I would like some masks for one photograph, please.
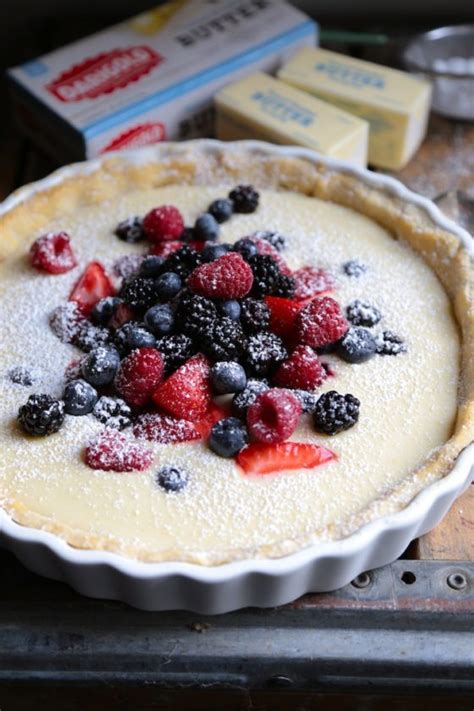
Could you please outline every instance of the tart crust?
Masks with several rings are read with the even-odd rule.
[[[338,530],[337,537],[349,535],[369,521],[393,513],[407,505],[423,488],[448,474],[459,454],[474,438],[474,311],[472,307],[472,258],[461,238],[435,224],[426,210],[389,192],[373,186],[349,172],[332,168],[319,160],[293,157],[262,149],[251,149],[237,144],[210,148],[197,142],[188,144],[169,144],[160,146],[152,159],[148,151],[136,159],[118,155],[106,158],[88,172],[65,177],[55,185],[31,195],[0,217],[1,234],[0,261],[4,261],[46,224],[80,207],[98,205],[107,199],[138,190],[173,185],[218,185],[224,183],[252,183],[259,189],[289,190],[351,208],[372,219],[398,239],[407,243],[425,260],[438,277],[450,299],[461,334],[461,360],[457,418],[451,438],[414,472],[397,486],[359,514],[351,518],[344,530]],[[73,546],[86,549],[111,551],[147,562],[180,560],[206,565],[218,565],[238,559],[280,557],[301,549],[316,539],[334,539],[334,531],[329,528],[315,531],[312,535],[248,549],[227,550],[219,553],[199,552],[183,553],[180,549],[151,550],[147,547],[126,545],[119,537],[89,535],[30,510],[20,501],[11,501],[3,506],[16,522],[56,534]]]

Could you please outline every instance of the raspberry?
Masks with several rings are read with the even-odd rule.
[[[165,205],[151,209],[145,216],[143,220],[143,228],[148,239],[152,242],[158,242],[172,240],[178,240],[185,226],[183,218],[180,212],[176,207],[168,205]]]
[[[158,386],[162,379],[164,368],[164,361],[160,353],[155,348],[139,348],[134,351],[122,361],[114,381],[117,390],[130,405],[138,407],[143,406],[149,399]]]
[[[152,452],[143,444],[132,441],[125,435],[117,430],[105,428],[95,439],[90,442],[85,451],[85,462],[89,467],[106,471],[127,472],[137,470],[142,471],[149,467],[153,458]]]
[[[161,258],[167,258],[175,252],[179,250],[183,247],[183,243],[178,240],[171,240],[173,241],[161,242],[153,245],[149,251],[149,255],[153,256],[157,256]]]
[[[54,274],[59,274],[66,273],[78,265],[70,243],[70,238],[68,234],[64,232],[58,233],[48,233],[38,238],[32,245],[30,249],[30,254],[31,264],[39,270]]]
[[[153,395],[153,399],[156,405],[175,417],[192,421],[198,420],[205,416],[211,405],[211,390],[209,382],[209,363],[203,355],[196,355],[179,368],[166,380],[158,388]]]
[[[255,403],[250,406],[247,413],[247,423],[249,432],[254,440],[270,444],[284,441],[294,432],[302,412],[302,407],[297,397],[287,390],[274,388],[266,391],[257,397]]]
[[[292,273],[296,283],[294,298],[298,300],[302,300],[315,297],[329,291],[333,290],[335,285],[335,281],[331,274],[322,269],[313,267],[304,267]]]
[[[342,313],[339,305],[335,300],[330,297],[316,298],[304,307],[298,315],[296,322],[296,330],[299,342],[314,348],[321,347],[339,340],[348,330],[349,325]]]
[[[157,413],[147,413],[138,417],[133,429],[135,437],[164,444],[173,444],[202,439],[201,435],[196,428],[190,421],[182,419],[177,419],[171,416]]]
[[[238,252],[230,252],[209,263],[206,263],[194,270],[188,279],[188,287],[194,292],[206,297],[213,298],[232,299],[244,297],[252,287],[253,279],[252,270]]]
[[[274,376],[273,381],[278,387],[306,390],[311,390],[317,387],[322,383],[326,376],[325,371],[320,362],[317,356],[309,346],[301,345],[295,349],[290,357],[280,365]]]

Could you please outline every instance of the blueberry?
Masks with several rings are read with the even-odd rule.
[[[13,383],[27,387],[32,385],[34,381],[34,377],[29,369],[23,366],[15,366],[8,371],[8,377]]]
[[[165,261],[163,257],[156,255],[147,255],[143,260],[139,272],[140,276],[149,277],[153,278],[159,276],[161,268],[164,262]]]
[[[360,278],[367,270],[369,268],[363,263],[359,260],[355,259],[347,262],[343,264],[343,270],[346,275],[350,277]]]
[[[209,440],[209,446],[218,456],[229,458],[235,456],[248,442],[248,433],[246,427],[238,418],[232,417],[228,417],[216,423],[212,428]]]
[[[63,395],[63,400],[65,404],[65,413],[76,416],[86,415],[92,411],[98,399],[98,393],[89,383],[81,379],[70,381],[66,386]]]
[[[204,262],[211,262],[227,253],[230,249],[230,246],[226,244],[206,244],[201,252],[201,256]]]
[[[142,326],[138,325],[134,325],[127,331],[127,345],[130,350],[139,348],[154,347],[156,343],[155,336]]]
[[[144,322],[151,332],[157,336],[162,336],[170,334],[172,332],[174,325],[174,314],[172,308],[167,304],[159,304],[151,308],[145,313]]]
[[[231,361],[218,361],[212,366],[210,374],[210,380],[214,391],[218,394],[227,394],[240,392],[245,389],[247,382],[246,374],[244,368],[238,363]]]
[[[237,322],[240,318],[241,312],[241,307],[240,303],[236,300],[228,300],[218,303],[217,306],[218,312],[222,315],[227,317]]]
[[[194,236],[197,241],[214,241],[218,238],[220,229],[217,220],[209,213],[204,213],[197,218],[194,227]]]
[[[112,382],[114,378],[120,363],[120,357],[117,350],[112,347],[100,346],[90,351],[82,366],[82,375],[86,381],[95,386],[105,385]]]
[[[252,257],[257,254],[257,247],[255,243],[251,239],[247,238],[243,238],[235,242],[233,249],[237,252],[247,261]]]
[[[114,314],[116,309],[122,302],[121,298],[109,296],[102,299],[96,303],[91,312],[91,320],[97,325],[102,326],[106,326]]]
[[[186,471],[175,466],[165,466],[156,473],[156,483],[167,492],[179,492],[187,486],[188,482],[188,475]]]
[[[233,212],[233,202],[229,199],[226,198],[222,199],[217,199],[210,204],[208,211],[215,219],[218,223],[222,223],[228,220],[232,216]]]
[[[171,272],[164,272],[156,281],[156,287],[158,298],[164,301],[171,299],[182,289],[182,281],[178,274]]]
[[[361,363],[367,361],[375,355],[377,347],[376,341],[373,335],[366,329],[362,327],[354,327],[349,329],[342,339],[338,342],[337,351],[338,355],[344,360],[350,363]]]

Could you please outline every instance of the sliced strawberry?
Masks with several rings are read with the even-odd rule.
[[[181,443],[189,441],[200,440],[202,436],[195,425],[190,421],[182,419],[177,419],[171,416],[158,413],[147,413],[139,416],[133,428],[133,432],[135,437],[152,441],[163,444],[172,444]]]
[[[298,314],[304,306],[305,302],[292,300],[287,298],[271,296],[265,296],[265,301],[270,310],[270,330],[284,339],[291,336],[295,325],[296,318]]]
[[[209,364],[206,358],[200,354],[190,359],[173,373],[165,382],[160,385],[153,395],[153,399],[156,405],[170,414],[180,419],[186,419],[194,422],[204,417],[210,409],[211,401],[211,389],[209,383]]]
[[[292,275],[295,280],[295,293],[294,298],[299,301],[313,298],[332,291],[335,287],[335,281],[333,276],[323,269],[314,267],[307,266],[295,271]]]
[[[95,261],[89,263],[70,293],[69,300],[77,303],[85,315],[89,314],[96,303],[105,297],[114,295],[115,291],[114,287],[101,264]]]
[[[254,443],[244,448],[236,457],[237,462],[242,468],[246,474],[266,474],[305,468],[312,468],[337,458],[335,453],[328,449],[317,445],[295,442],[284,442],[274,444]]]
[[[149,467],[153,459],[152,453],[145,445],[135,442],[122,433],[115,429],[105,428],[97,437],[88,444],[85,451],[85,462],[89,467],[106,471],[127,472],[137,470],[141,471]]]
[[[153,245],[149,251],[149,255],[150,254],[158,256],[165,258],[179,249],[183,248],[183,242],[176,240],[171,241],[166,241],[157,243]]]

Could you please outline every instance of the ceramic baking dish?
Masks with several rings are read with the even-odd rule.
[[[307,592],[329,591],[344,585],[363,571],[389,563],[399,557],[410,541],[437,525],[454,501],[470,483],[474,470],[474,444],[470,444],[459,456],[449,474],[424,489],[403,510],[365,525],[345,539],[317,544],[282,558],[247,560],[211,567],[178,562],[147,563],[120,556],[114,553],[77,549],[51,533],[19,525],[0,508],[0,542],[14,553],[25,566],[42,575],[66,582],[79,592],[90,597],[117,599],[144,610],[184,609],[207,614],[221,613],[247,606],[274,606],[288,602]],[[244,148],[261,155],[268,154],[299,157],[355,176],[369,185],[385,191],[424,210],[436,225],[457,235],[470,251],[474,252],[469,234],[448,219],[428,200],[411,192],[393,178],[354,168],[342,162],[324,159],[309,150],[291,147],[279,147],[256,141],[239,142],[231,146],[209,139],[185,144],[198,146],[200,150],[217,151]],[[64,167],[45,179],[22,188],[9,197],[0,208],[2,215],[35,192],[45,190],[72,176],[96,170],[102,159]],[[135,151],[120,153],[120,159],[128,161],[156,160],[183,150],[183,144],[160,144]]]

